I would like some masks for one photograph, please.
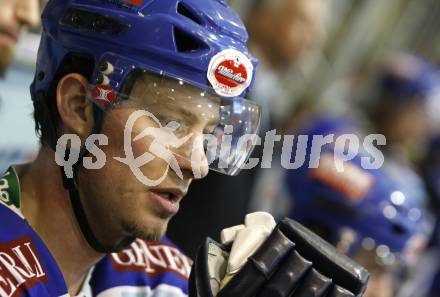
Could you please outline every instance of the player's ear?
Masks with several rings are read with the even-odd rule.
[[[70,133],[77,134],[83,140],[86,138],[92,129],[94,124],[93,115],[93,104],[87,97],[88,80],[82,75],[76,73],[72,73],[63,77],[58,84],[56,92],[56,98],[57,108],[60,116],[63,133]]]

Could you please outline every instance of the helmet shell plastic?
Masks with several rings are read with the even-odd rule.
[[[258,61],[250,55],[247,48],[248,33],[238,15],[223,0],[81,0],[50,0],[42,14],[43,32],[38,57],[36,75],[31,88],[32,96],[40,92],[46,93],[59,67],[68,53],[76,53],[90,55],[95,63],[92,84],[107,83],[119,92],[129,73],[135,69],[144,69],[177,78],[201,87],[209,86],[207,75],[208,67],[211,60],[218,53],[228,49],[233,49],[245,55],[252,62],[254,72]],[[105,66],[110,64],[111,72],[103,79],[101,74],[106,72]]]

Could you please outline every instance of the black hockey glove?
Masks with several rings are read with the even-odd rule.
[[[296,297],[300,296],[315,297],[341,297],[362,296],[366,288],[369,275],[365,269],[347,257],[336,251],[334,247],[329,244],[300,224],[287,218],[282,220],[251,256],[246,258],[239,270],[229,276],[230,264],[229,259],[232,244],[220,244],[208,238],[204,244],[200,247],[196,256],[189,281],[190,297]],[[237,246],[234,241],[235,255],[242,245],[245,250],[250,238]]]

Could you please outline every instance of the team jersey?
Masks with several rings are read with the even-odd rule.
[[[20,187],[18,177],[14,169],[10,168],[0,179],[0,297],[43,297],[69,296],[66,284],[60,269],[47,247],[28,223],[20,210]],[[119,253],[109,254],[93,267],[79,295],[81,297],[178,297],[187,296],[188,292],[187,284],[192,262],[172,243],[165,238],[158,242],[147,242],[138,239],[127,249]]]
[[[159,242],[146,242],[142,240],[137,240],[127,249],[120,253],[107,256],[95,266],[90,283],[93,292],[93,296],[104,297],[114,297],[118,296],[131,297],[182,297],[188,295],[187,283],[191,267],[191,261],[184,255],[170,242],[166,238]]]

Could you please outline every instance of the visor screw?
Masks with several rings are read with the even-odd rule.
[[[103,61],[100,65],[100,67],[99,68],[101,73],[105,75],[109,75],[113,73],[114,71],[114,66],[110,63],[106,61]]]
[[[109,85],[110,81],[108,77],[105,75],[100,73],[96,81],[97,85]]]

